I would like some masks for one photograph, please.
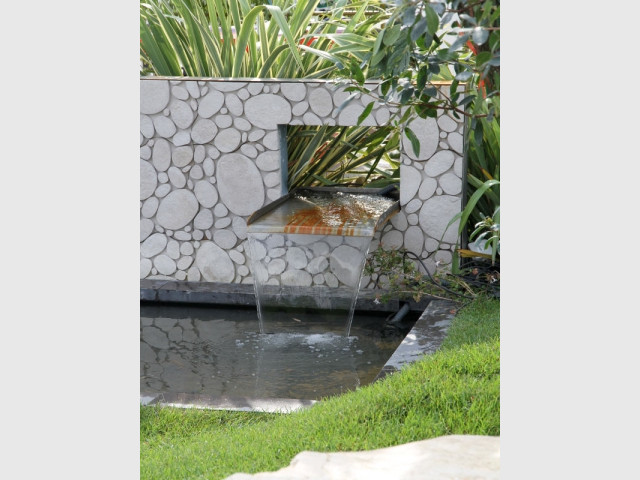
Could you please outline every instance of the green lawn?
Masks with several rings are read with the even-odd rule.
[[[274,414],[180,409],[165,407],[140,407],[140,479],[222,479],[236,472],[254,472],[276,470],[286,466],[296,454],[304,450],[325,451],[342,451],[375,449],[449,434],[500,435],[500,300],[481,298],[463,308],[455,318],[448,335],[439,351],[378,382],[348,393],[321,401],[309,409],[289,414]]]

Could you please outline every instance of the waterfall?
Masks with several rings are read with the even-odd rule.
[[[375,232],[400,208],[396,187],[382,189],[317,187],[298,188],[257,211],[247,221],[247,235],[260,329],[262,333],[294,332],[301,326],[339,316],[344,317],[345,327],[341,334],[349,335],[365,262]]]

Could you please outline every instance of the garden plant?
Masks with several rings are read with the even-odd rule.
[[[456,0],[431,2],[423,0],[332,2],[327,10],[317,11],[318,1],[148,0],[140,2],[141,75],[286,78],[329,78],[346,83],[353,93],[366,90],[365,80],[381,81],[380,101],[401,107],[386,129],[326,127],[312,131],[301,128],[289,129],[289,186],[346,183],[376,186],[399,181],[397,153],[400,132],[404,132],[417,153],[420,147],[410,123],[414,117],[435,117],[438,110],[448,110],[452,116],[467,119],[467,199],[465,208],[449,224],[459,220],[460,244],[452,271],[426,277],[415,268],[422,261],[401,250],[375,252],[369,261],[367,275],[386,274],[391,295],[418,298],[425,295],[458,301],[458,312],[441,350],[374,384],[322,401],[310,409],[286,415],[237,412],[189,411],[159,407],[141,407],[141,478],[223,478],[237,471],[252,472],[282,468],[301,450],[331,451],[372,449],[450,434],[500,435],[500,402],[499,267],[500,233],[500,0]],[[359,145],[354,154],[331,153],[327,147],[351,144]],[[437,83],[451,81],[448,95],[438,95]],[[465,248],[470,240],[483,252]]]

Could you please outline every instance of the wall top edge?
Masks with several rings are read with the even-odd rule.
[[[310,78],[306,79],[276,78],[263,78],[241,77],[219,78],[221,77],[199,77],[177,76],[141,76],[139,80],[159,80],[182,81],[196,81],[219,82],[244,82],[267,83],[315,83],[336,84],[341,82],[340,80],[328,79],[314,79]],[[430,84],[437,85],[450,85],[452,81],[434,81]],[[381,82],[378,80],[366,80],[365,84],[375,85]]]

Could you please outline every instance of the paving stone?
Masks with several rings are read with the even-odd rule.
[[[318,452],[304,451],[296,455],[288,466],[276,471],[251,474],[245,473],[235,473],[224,480],[390,480],[459,480],[463,479],[496,480],[500,479],[500,437],[468,435],[449,435],[380,449],[351,452]]]

